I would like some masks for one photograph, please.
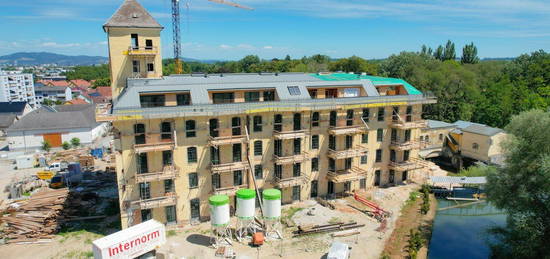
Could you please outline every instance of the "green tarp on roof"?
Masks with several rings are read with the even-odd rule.
[[[321,80],[330,81],[354,80],[367,79],[371,81],[375,86],[382,85],[404,85],[405,88],[410,95],[421,95],[422,93],[417,89],[404,80],[396,78],[378,77],[379,76],[362,75],[343,73],[333,73],[329,74],[312,74],[310,75]]]

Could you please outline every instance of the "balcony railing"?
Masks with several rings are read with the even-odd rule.
[[[285,130],[283,127],[282,131],[278,131],[274,130],[273,133],[274,138],[283,140],[285,139],[289,139],[304,138],[306,135],[307,134],[305,129],[295,130]]]
[[[241,128],[240,129],[240,134],[238,135],[233,135],[233,128],[227,128],[216,130],[217,136],[210,136],[209,138],[210,144],[215,146],[224,145],[229,145],[239,143],[247,143],[248,141],[248,132],[245,127]]]
[[[175,194],[173,193],[168,193],[164,196],[151,198],[149,199],[142,199],[135,201],[133,201],[130,203],[132,207],[142,209],[148,209],[157,208],[176,205],[176,201],[177,199]]]
[[[244,170],[249,169],[249,166],[247,162],[241,161],[243,162],[235,162],[227,163],[213,164],[211,165],[211,169],[212,173],[217,173],[230,172],[238,170]]]
[[[278,156],[274,154],[274,162],[277,164],[288,164],[301,163],[309,159],[308,153],[306,152],[302,152],[299,154],[294,154],[286,156]]]
[[[299,176],[285,177],[281,178],[275,177],[274,178],[273,182],[276,187],[281,188],[286,188],[298,185],[306,184],[307,183],[307,179],[303,174]]]
[[[145,134],[145,143],[141,144],[134,144],[133,148],[135,153],[155,152],[162,151],[173,150],[175,147],[175,131],[173,132],[153,133],[149,133]],[[162,138],[162,136],[165,136],[170,134],[170,138]]]
[[[348,169],[332,171],[328,171],[327,175],[327,179],[335,183],[342,183],[346,182],[365,178],[367,174],[367,171],[358,167],[353,167],[349,169]]]
[[[391,141],[390,146],[392,148],[398,151],[408,150],[415,149],[419,149],[420,147],[420,142],[410,140],[406,141],[401,141],[397,140],[395,141]]]
[[[359,145],[349,149],[341,150],[335,150],[329,149],[328,153],[328,157],[335,159],[343,159],[347,158],[358,157],[366,155],[367,155],[368,148],[364,146]]]
[[[213,186],[213,188],[212,193],[218,195],[226,195],[231,196],[235,195],[236,191],[240,190],[238,189],[246,188],[247,186],[246,184],[242,184],[242,185],[233,186],[221,187],[217,187]]]
[[[394,170],[397,171],[406,171],[418,169],[424,167],[412,160],[410,161],[404,161],[398,162],[390,161],[389,166],[389,168]]]
[[[139,183],[145,182],[160,181],[169,179],[173,179],[177,177],[179,173],[179,168],[175,166],[171,165],[172,166],[164,166],[161,171],[153,172],[137,174],[136,175],[136,182]]]
[[[115,120],[115,116],[111,114],[111,110],[112,106],[111,104],[106,103],[104,104],[96,104],[96,112],[95,110],[96,117],[96,121],[99,122],[106,122]]]
[[[128,55],[135,56],[153,56],[158,54],[158,48],[155,46],[142,46],[136,47],[130,46],[128,49]]]
[[[403,120],[399,119],[397,120],[391,120],[390,125],[391,127],[401,129],[408,129],[419,128],[423,128],[427,127],[427,121],[425,120],[416,120],[408,122],[407,122]]]
[[[329,126],[329,133],[333,135],[343,135],[363,133],[367,128],[366,124],[360,119],[347,120],[345,119],[339,119],[341,120],[337,120],[335,126]],[[349,124],[350,121],[352,125],[347,125]]]

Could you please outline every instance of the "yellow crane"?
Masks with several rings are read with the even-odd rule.
[[[180,8],[179,4],[180,0],[172,0],[172,11],[173,41],[173,45],[175,65],[175,74],[182,74],[183,70],[181,58],[181,47],[180,24]],[[230,1],[220,0],[208,0],[208,1],[231,6],[238,8],[249,10],[254,10],[252,8],[235,3]]]

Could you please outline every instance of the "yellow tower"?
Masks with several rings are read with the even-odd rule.
[[[162,76],[162,62],[160,42],[160,33],[163,28],[136,0],[126,0],[103,26],[104,30],[108,35],[109,56],[111,77],[111,83],[113,99],[115,99],[126,86],[126,80],[129,78],[158,78]]]

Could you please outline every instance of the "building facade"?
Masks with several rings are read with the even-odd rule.
[[[36,98],[37,102],[41,104],[44,100],[59,101],[64,102],[72,100],[72,92],[71,88],[67,87],[59,86],[41,86],[35,88]]]
[[[0,71],[0,102],[16,102],[20,101],[27,102],[32,108],[36,107],[37,103],[35,95],[33,76],[32,74],[24,74],[19,72],[5,71]]]
[[[161,77],[162,70],[141,78],[134,78],[132,69],[111,67],[111,71],[119,71],[112,85],[114,105],[101,107],[96,114],[98,121],[111,121],[115,132],[114,149],[116,153],[116,161],[122,228],[153,218],[167,224],[183,224],[209,218],[208,197],[214,194],[228,194],[235,209],[235,192],[241,188],[262,189],[277,188],[282,191],[284,204],[320,196],[336,196],[342,193],[404,183],[423,168],[416,160],[418,156],[420,131],[427,124],[421,117],[422,105],[435,102],[404,81],[399,79],[340,73],[324,74],[286,73],[195,75],[178,75]],[[141,27],[156,24],[134,20],[136,28],[129,26],[112,31],[108,28],[109,40],[110,54],[111,66],[120,66],[134,58],[131,52],[135,36],[160,43],[159,35],[151,34],[141,37]],[[127,0],[114,16],[136,13],[138,17],[148,17],[136,1]],[[156,52],[149,60],[158,60],[160,54]],[[110,32],[120,36],[114,40]]]

